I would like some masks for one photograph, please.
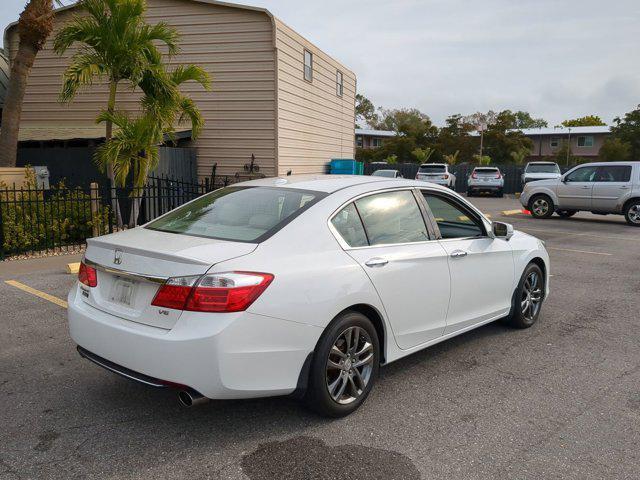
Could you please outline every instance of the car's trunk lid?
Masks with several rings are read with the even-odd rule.
[[[225,241],[157,231],[143,228],[137,228],[130,230],[89,240],[85,256],[87,263],[95,265],[98,271],[98,285],[93,288],[83,288],[83,300],[94,307],[127,320],[170,330],[183,312],[177,310],[153,307],[151,303],[164,279],[171,277],[202,275],[214,264],[251,253],[258,244]]]

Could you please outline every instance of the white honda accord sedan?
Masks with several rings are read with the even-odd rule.
[[[548,294],[549,258],[542,242],[503,223],[491,223],[479,210],[449,189],[424,182],[363,176],[293,176],[246,182],[211,192],[141,227],[89,240],[77,283],[68,296],[70,333],[82,356],[119,375],[156,387],[176,389],[182,403],[189,405],[212,399],[231,399],[294,394],[304,398],[313,409],[325,416],[343,416],[356,410],[370,394],[380,366],[499,318],[520,329],[532,326],[538,318],[543,301]]]

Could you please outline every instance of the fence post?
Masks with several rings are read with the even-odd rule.
[[[2,199],[0,196],[0,260],[4,260],[5,256],[4,241],[4,229],[3,218],[2,203]],[[8,193],[7,195],[7,200],[8,198]]]
[[[92,224],[93,225],[92,232],[92,236],[95,237],[100,236],[100,228],[99,221],[97,220],[99,208],[99,204],[98,185],[95,181],[90,184],[90,205]]]

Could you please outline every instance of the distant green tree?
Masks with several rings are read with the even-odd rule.
[[[496,115],[493,123],[489,125],[484,133],[484,145],[483,154],[490,156],[493,161],[498,164],[512,163],[513,159],[510,152],[518,152],[524,150],[530,151],[533,147],[532,141],[517,130],[513,130],[514,115],[510,110],[506,110]]]
[[[474,159],[478,164],[479,165],[490,165],[492,160],[491,156],[485,155],[474,155]]]
[[[631,159],[631,144],[616,137],[612,137],[605,140],[599,152],[599,156],[602,161],[625,161]]]
[[[459,159],[459,155],[460,151],[456,149],[455,153],[451,154],[445,154],[443,157],[446,163],[447,163],[452,166],[457,164]]]
[[[356,104],[355,108],[356,122],[358,128],[375,125],[379,119],[374,105],[368,98],[361,94],[356,94]]]
[[[390,165],[394,165],[398,163],[398,159],[397,155],[392,154],[385,158],[384,161],[385,161]]]
[[[438,152],[459,152],[456,158],[458,162],[471,162],[473,155],[477,153],[479,138],[469,135],[476,130],[474,126],[466,121],[464,116],[456,114],[448,117],[445,121],[445,126],[439,129],[438,135],[435,147]],[[443,160],[446,160],[443,155]]]
[[[523,164],[525,159],[529,156],[531,151],[528,149],[524,148],[522,149],[510,152],[510,155],[512,159],[514,164],[518,165],[522,165]]]
[[[518,111],[514,113],[515,119],[515,125],[513,128],[523,129],[527,128],[541,128],[548,127],[547,121],[541,118],[533,118],[528,112],[524,111]]]
[[[400,135],[411,138],[415,141],[417,146],[422,147],[427,146],[437,138],[438,128],[433,124],[428,116],[416,109],[401,109],[385,110],[381,110],[382,117],[380,121],[377,125],[377,128],[396,132]]]
[[[417,148],[412,151],[412,154],[418,162],[422,164],[427,163],[435,151],[433,148],[427,147],[425,148]]]
[[[562,122],[562,125],[566,127],[571,127],[594,126],[605,126],[606,124],[599,116],[595,115],[587,115],[587,116],[566,120]]]
[[[613,136],[630,145],[630,160],[640,160],[640,104],[635,109],[625,114],[623,118],[617,117],[614,120],[614,124],[611,128],[611,132]]]

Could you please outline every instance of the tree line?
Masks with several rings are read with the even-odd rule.
[[[456,114],[448,116],[443,127],[435,126],[428,115],[415,108],[388,109],[378,108],[362,94],[356,96],[356,127],[396,132],[396,136],[386,139],[381,147],[374,149],[356,148],[356,159],[367,162],[384,161],[391,163],[421,163],[430,162],[494,164],[522,164],[531,153],[534,143],[519,130],[524,129],[549,127],[548,122],[542,118],[535,118],[529,112],[505,110],[501,111],[478,112],[468,115]],[[611,128],[611,135],[605,142],[600,152],[600,158],[605,161],[640,159],[640,104],[635,110],[615,119]],[[563,121],[561,127],[601,126],[606,125],[598,115],[589,115]],[[566,141],[549,160],[574,164],[586,160],[573,154]]]

